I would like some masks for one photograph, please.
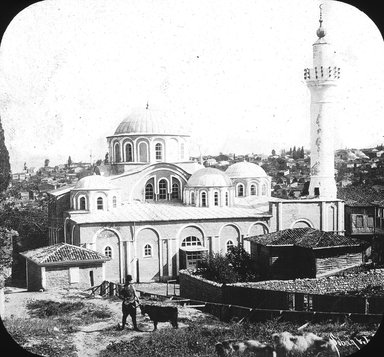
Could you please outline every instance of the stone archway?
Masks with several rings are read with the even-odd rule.
[[[253,237],[251,236],[255,236],[267,234],[269,233],[269,229],[268,228],[265,224],[261,223],[256,223],[252,225],[249,230],[248,236]]]
[[[292,229],[297,228],[313,228],[313,226],[311,222],[305,219],[299,219],[292,224],[290,228]]]
[[[136,240],[137,241],[136,252],[138,260],[137,271],[137,280],[141,282],[159,281],[160,277],[160,273],[159,244],[159,237],[158,233],[154,230],[150,228],[144,228],[137,233]]]
[[[227,251],[227,244],[230,240],[236,247],[239,244],[240,240],[240,232],[239,228],[231,224],[222,227],[220,231],[220,249],[222,253],[226,253]]]
[[[97,233],[96,240],[96,251],[106,255],[106,253],[111,255],[111,260],[105,262],[105,275],[104,279],[108,281],[116,282],[120,282],[121,278],[121,259],[119,239],[118,235],[113,230],[105,229]]]

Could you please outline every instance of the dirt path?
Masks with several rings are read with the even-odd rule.
[[[141,315],[139,309],[137,316],[138,326],[142,332],[137,332],[132,329],[130,317],[128,317],[127,325],[124,331],[120,331],[116,325],[121,322],[121,300],[116,300],[106,299],[99,297],[91,297],[86,293],[82,291],[72,290],[59,290],[40,292],[29,292],[24,289],[8,288],[5,295],[5,319],[18,318],[28,318],[29,314],[28,310],[26,306],[29,300],[51,300],[60,302],[65,301],[83,301],[86,305],[87,301],[111,312],[111,317],[91,324],[76,326],[72,332],[65,335],[76,349],[76,357],[97,357],[100,351],[106,348],[110,343],[115,342],[127,341],[137,336],[144,337],[151,333],[153,329],[153,323],[148,318]],[[201,317],[204,314],[197,310],[186,307],[179,307],[179,327],[184,328],[188,326],[188,322]],[[172,328],[170,323],[158,323],[158,329]],[[34,339],[30,337],[28,345],[34,344]]]

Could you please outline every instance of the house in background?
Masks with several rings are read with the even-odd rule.
[[[373,187],[362,186],[338,187],[338,198],[345,201],[345,233],[350,236],[364,241],[370,244],[372,248],[372,260],[374,264],[384,264],[384,190],[382,186],[371,186]]]
[[[244,238],[244,240],[249,242],[246,248],[250,253],[255,265],[263,280],[274,279],[279,279],[314,278],[333,274],[338,271],[343,269],[361,265],[365,262],[364,245],[361,241],[331,232],[326,232],[311,228],[296,228],[294,229],[288,229],[258,236]]]
[[[59,287],[63,288],[70,287],[84,289],[100,284],[104,281],[105,269],[105,262],[110,260],[110,258],[92,250],[79,247],[64,243],[61,243],[36,249],[20,253],[26,260],[27,289],[30,291],[37,291],[41,289],[45,290]]]

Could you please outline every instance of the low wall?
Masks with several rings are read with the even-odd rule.
[[[314,311],[328,313],[380,314],[384,313],[384,297],[341,296],[336,295],[326,294],[327,291],[335,292],[331,283],[336,280],[327,278],[320,280],[328,280],[329,289],[324,288],[320,290],[313,281],[321,279],[297,279],[311,282],[301,286],[301,291],[298,287],[295,292],[295,281],[270,281],[255,283],[219,284],[215,283],[194,275],[187,271],[180,271],[180,297],[207,302],[213,302],[239,306],[257,309],[307,311],[311,313]],[[361,283],[365,277],[367,285],[373,282],[373,278],[376,273],[368,274],[364,273],[362,278],[356,279]],[[324,294],[316,294],[316,287]],[[339,281],[338,287],[345,286]],[[379,279],[381,275],[375,277]],[[269,289],[265,289],[266,285]]]
[[[181,270],[179,273],[180,295],[184,298],[212,302],[223,303],[223,291],[222,287],[224,285],[204,279],[198,276],[191,275],[187,270]]]

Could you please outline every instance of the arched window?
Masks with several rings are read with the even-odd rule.
[[[104,249],[104,255],[109,258],[112,258],[112,248],[110,246],[106,246]]]
[[[172,184],[172,199],[178,199],[179,197],[179,184],[175,182],[175,183]]]
[[[103,210],[103,199],[102,197],[98,197],[97,200],[97,209],[99,210]]]
[[[190,197],[190,202],[193,206],[195,203],[195,193],[193,192],[191,192]]]
[[[145,142],[140,142],[139,147],[138,145],[139,151],[139,161],[142,162],[148,162],[148,150],[147,143]]]
[[[153,199],[154,197],[153,185],[150,183],[148,183],[145,187],[145,199]]]
[[[250,195],[257,195],[257,191],[255,183],[254,185],[253,183],[250,187]]]
[[[243,197],[244,195],[244,185],[242,184],[238,184],[237,189],[237,196],[239,197]]]
[[[264,184],[262,186],[262,195],[265,196],[267,195],[267,186],[268,185]]]
[[[133,160],[133,156],[132,145],[129,143],[127,143],[125,147],[125,161],[128,162],[132,162]]]
[[[227,207],[229,204],[229,196],[228,192],[226,192],[225,197],[225,203]]]
[[[80,196],[79,203],[79,209],[82,210],[86,210],[86,199],[83,195],[81,198]]]
[[[164,179],[163,179],[159,181],[159,199],[166,199],[167,197],[167,181]]]
[[[214,205],[217,206],[219,205],[219,194],[220,193],[216,192],[214,194]]]
[[[144,257],[151,257],[152,255],[152,246],[150,244],[146,244],[144,247]]]
[[[161,143],[157,143],[155,146],[155,154],[156,160],[162,160],[163,158],[163,150],[162,145]]]
[[[187,236],[183,241],[181,245],[182,247],[195,246],[202,246],[200,239],[194,236]]]
[[[202,192],[201,195],[201,205],[202,207],[206,207],[207,205],[206,192]]]
[[[120,148],[120,144],[116,142],[114,146],[115,162],[117,163],[121,162]]]
[[[117,204],[117,197],[115,196],[113,196],[112,202],[113,200],[112,204],[113,202],[113,208],[116,208]]]
[[[232,240],[228,240],[226,243],[226,252],[229,252],[231,247],[235,246],[234,245],[234,242]]]

